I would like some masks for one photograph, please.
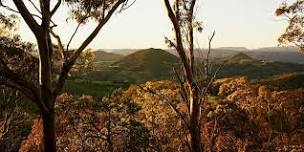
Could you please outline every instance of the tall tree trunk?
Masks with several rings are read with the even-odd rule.
[[[193,89],[195,90],[190,90],[190,130],[191,144],[191,148],[192,152],[200,152],[204,151],[202,150],[201,133],[200,125],[202,124],[200,123],[201,117],[201,109],[199,93],[197,89]],[[192,86],[191,89],[196,88],[195,86]]]
[[[55,119],[55,113],[54,109],[52,109],[48,111],[50,112],[43,112],[42,116],[43,124],[43,135],[44,142],[43,140],[44,146],[44,151],[47,152],[56,152],[56,136]]]
[[[201,138],[200,131],[200,126],[198,126],[194,125],[192,129],[191,127],[190,135],[191,133],[191,144],[192,152],[202,152]]]

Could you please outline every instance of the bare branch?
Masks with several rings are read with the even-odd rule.
[[[195,64],[194,51],[194,33],[193,26],[194,14],[193,16],[194,12],[194,8],[196,3],[196,0],[192,0],[191,2],[190,9],[188,15],[188,34],[187,38],[189,38],[189,50],[190,58],[189,56],[190,60],[190,67],[192,71],[193,73],[195,69],[194,68]]]
[[[60,6],[62,2],[62,0],[58,0],[55,6],[51,12],[51,17],[54,15]]]
[[[38,7],[36,6],[32,0],[28,0],[31,4],[36,10],[38,12],[41,14],[42,14]]]
[[[57,35],[51,28],[50,32],[53,37],[57,40],[57,43],[59,47],[59,51],[62,58],[63,59],[65,59],[64,53],[65,51],[64,52],[64,47],[60,37],[61,36]]]
[[[205,73],[206,71],[207,81],[209,77],[209,69],[210,71],[209,66],[209,60],[211,51],[213,38],[214,38],[216,33],[214,32],[216,31],[213,32],[211,37],[209,37],[208,44],[208,50],[206,58]]]
[[[175,74],[178,79],[178,81],[180,85],[181,89],[181,93],[184,101],[186,101],[186,102],[189,107],[189,103],[190,103],[188,99],[189,99],[187,92],[184,86],[184,82],[183,81],[175,68],[173,68]]]
[[[129,8],[136,2],[136,0],[132,0],[134,1],[128,5],[127,5],[129,0],[126,0],[126,2],[122,4],[122,6],[119,12],[120,12]]]
[[[13,112],[9,114],[7,113],[5,113],[4,119],[4,123],[3,121],[0,127],[0,141],[2,141],[2,140],[9,131],[10,129],[11,122],[13,118],[13,113],[15,112]]]
[[[71,37],[70,38],[69,42],[68,42],[66,50],[67,50],[67,53],[69,51],[69,47],[71,43],[78,31],[81,25],[89,16],[87,16],[89,14],[87,14],[86,17],[83,18],[78,24]]]
[[[13,1],[20,13],[23,18],[33,33],[37,36],[38,36],[40,32],[39,32],[41,28],[40,27],[38,23],[37,23],[33,17],[33,14],[31,14],[25,5],[22,0],[13,0]],[[40,18],[42,17],[37,16]]]

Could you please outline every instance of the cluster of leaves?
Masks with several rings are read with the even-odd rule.
[[[281,5],[276,11],[276,15],[279,16],[283,16],[287,18],[289,23],[284,33],[280,36],[278,40],[280,44],[285,45],[292,44],[298,47],[302,50],[304,50],[304,25],[304,16],[303,12],[304,8],[304,1],[302,0],[297,0],[291,4],[286,3],[286,2],[282,4]]]
[[[91,71],[93,71],[94,67],[95,53],[90,49],[88,49],[82,53],[79,57],[74,65],[74,66],[72,70],[74,72],[80,73],[82,74],[86,74],[90,72]]]
[[[89,21],[90,19],[97,20],[104,19],[106,15],[107,11],[111,10],[114,5],[119,1],[122,1],[120,0],[64,0],[71,9],[70,12],[70,18],[78,22],[79,23],[85,23]]]
[[[19,20],[18,20],[17,16],[13,15],[7,15],[0,12],[0,48],[3,49],[8,48],[12,48],[21,49],[26,52],[28,51],[32,51],[34,46],[32,43],[25,42],[21,39],[20,35],[16,33],[16,32],[18,28],[18,24]]]

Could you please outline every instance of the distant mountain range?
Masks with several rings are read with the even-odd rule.
[[[147,49],[145,50],[141,50],[124,57],[124,58],[115,61],[110,65],[104,68],[99,69],[93,72],[88,75],[92,78],[96,80],[101,80],[110,79],[116,81],[145,82],[143,81],[153,80],[168,79],[168,76],[173,75],[169,73],[172,71],[172,66],[176,65],[180,61],[177,57],[165,51],[158,49]]]
[[[258,60],[274,61],[283,62],[304,64],[304,53],[299,52],[297,48],[291,47],[272,47],[256,49],[249,49],[241,47],[224,47],[220,48],[216,48],[212,49],[210,56],[212,58],[223,58],[230,57],[237,54],[241,52],[246,54],[253,58],[260,59]],[[119,49],[115,50],[105,50],[106,52],[110,52],[116,54],[123,55],[125,56],[133,53],[140,50],[130,49]],[[198,58],[205,58],[208,50],[206,49],[202,49],[200,50],[196,50],[195,55]],[[168,52],[172,54],[177,55],[176,51],[174,50],[165,50]]]
[[[268,61],[256,59],[251,57],[243,52],[235,54],[231,57],[226,58],[222,61],[224,61],[223,67],[219,70],[218,77],[222,77],[241,76],[247,76],[250,78],[255,79],[259,79],[275,75],[286,73],[300,72],[304,72],[304,66],[303,64],[291,63],[272,61]],[[222,64],[219,61],[218,64]]]
[[[88,76],[95,80],[106,80],[139,83],[152,80],[172,79],[174,76],[172,68],[180,65],[180,60],[173,52],[157,49],[150,48],[150,49],[135,51],[127,56],[119,55],[115,55],[115,53],[101,52],[96,52],[96,66],[95,71],[91,72]],[[250,50],[238,51],[245,48],[221,48],[219,49],[214,49],[213,54],[214,64],[214,69],[220,65],[224,65],[223,66],[219,73],[218,77],[227,77],[239,75],[244,75],[254,79],[257,78],[262,78],[277,74],[295,72],[304,72],[304,64],[297,64],[300,60],[303,57],[295,50],[289,50],[287,49],[280,52],[279,48],[265,48],[258,51],[252,51]],[[102,61],[106,61],[105,57],[110,58],[107,56],[111,56],[111,61],[107,60],[106,64]],[[299,57],[292,58],[293,55],[298,53]],[[287,62],[288,61],[294,61],[299,61],[295,63]],[[288,55],[280,55],[282,52]],[[197,53],[197,59],[200,59]],[[256,58],[252,56],[260,56]],[[202,56],[205,54],[203,51]],[[275,60],[281,60],[279,62]],[[268,54],[263,52],[268,52]]]

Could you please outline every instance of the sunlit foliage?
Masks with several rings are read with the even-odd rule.
[[[287,45],[291,44],[298,47],[303,51],[304,49],[304,12],[303,14],[304,8],[304,1],[302,0],[296,0],[295,2],[291,3],[291,4],[286,2],[282,4],[281,5],[275,12],[277,16],[282,16],[288,20],[288,25],[284,33],[280,36],[278,40],[281,45]]]

